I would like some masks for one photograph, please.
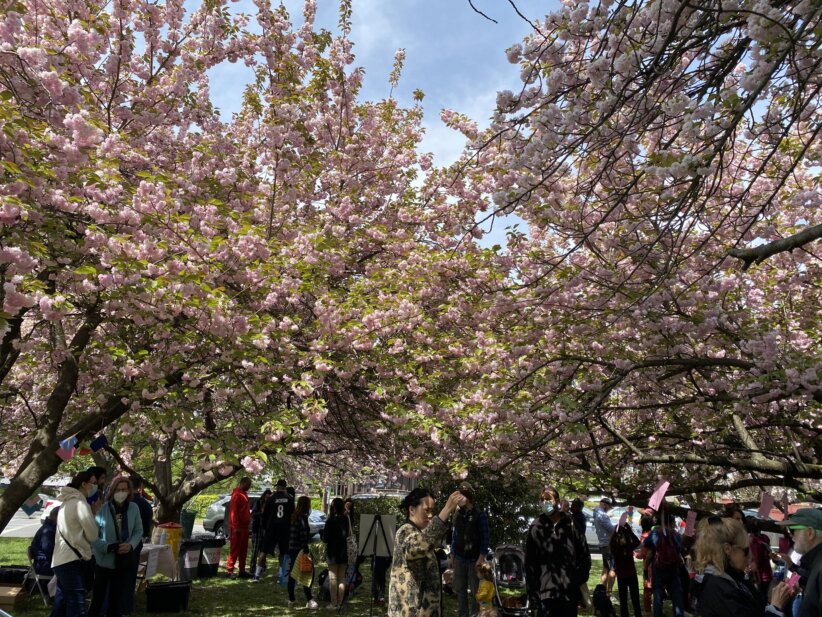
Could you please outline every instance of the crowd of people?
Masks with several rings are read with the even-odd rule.
[[[817,617],[822,614],[822,509],[803,508],[780,523],[785,531],[779,552],[773,550],[758,521],[731,504],[718,515],[704,517],[687,535],[680,532],[664,505],[658,512],[640,510],[639,534],[627,523],[614,524],[609,514],[613,502],[605,496],[593,511],[593,523],[602,564],[599,583],[591,596],[588,591],[592,560],[585,532],[588,524],[580,498],[567,502],[556,488],[546,486],[539,496],[540,511],[524,537],[523,577],[529,605],[539,617],[570,617],[589,604],[597,615],[616,615],[613,604],[618,601],[620,617],[662,617],[664,603],[669,601],[674,616]],[[77,474],[58,496],[63,504],[51,511],[34,538],[30,549],[37,574],[54,574],[58,583],[51,617],[85,616],[86,592],[92,591],[90,617],[132,615],[139,554],[152,526],[152,508],[142,495],[140,478],[119,475],[107,485],[105,469],[94,467]],[[396,531],[390,565],[390,587],[385,584],[390,558],[372,556],[372,599],[377,606],[386,603],[390,617],[441,617],[443,584],[456,595],[457,617],[493,616],[494,611],[490,532],[493,521],[476,501],[473,486],[463,482],[438,511],[433,493],[418,487],[404,497],[401,506],[405,519]],[[251,507],[248,496],[251,480],[243,477],[232,493],[228,515],[230,545],[227,569],[230,578],[263,579],[269,559],[277,559],[279,580],[287,580],[288,606],[296,605],[296,587],[301,585],[308,610],[320,608],[314,593],[313,563],[309,577],[292,575],[296,566],[311,555],[310,497],[295,498],[295,491],[281,479]],[[350,593],[352,578],[363,558],[358,554],[352,500],[332,499],[322,536],[328,568],[321,587],[327,586],[328,609],[339,610]],[[250,569],[248,565],[249,538],[253,541]],[[637,563],[641,564],[642,582],[637,574]]]
[[[75,475],[59,493],[60,506],[52,509],[33,539],[29,550],[37,574],[55,576],[57,584],[51,613],[52,617],[81,617],[87,614],[91,617],[120,617],[134,613],[134,598],[139,556],[143,542],[150,533],[152,522],[152,505],[139,493],[143,482],[138,478],[121,475],[106,484],[106,471],[101,467],[92,467]],[[86,596],[89,591],[92,595],[91,605],[86,612]]]

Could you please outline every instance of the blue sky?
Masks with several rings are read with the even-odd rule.
[[[356,57],[355,64],[365,68],[366,74],[361,100],[385,99],[391,89],[388,80],[396,49],[406,48],[406,60],[401,82],[393,94],[402,104],[411,105],[411,93],[419,87],[425,94],[424,102],[426,136],[420,149],[434,153],[435,164],[448,164],[458,157],[464,141],[459,134],[444,127],[439,118],[440,109],[447,108],[466,114],[484,127],[493,110],[498,89],[515,89],[519,84],[519,68],[508,63],[504,50],[523,38],[531,29],[506,0],[474,0],[474,5],[499,23],[493,23],[473,11],[468,0],[353,0],[352,39]],[[212,98],[226,117],[239,109],[242,90],[250,75],[243,66],[235,64],[221,66],[212,73]],[[528,19],[539,19],[559,6],[558,0],[515,0],[517,7]],[[318,0],[317,26],[335,30],[338,19],[338,0]],[[302,20],[302,0],[286,0],[285,3],[296,24]],[[249,0],[242,0],[232,5],[232,9],[254,15],[254,4]]]

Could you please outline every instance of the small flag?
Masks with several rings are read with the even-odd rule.
[[[107,439],[105,435],[100,435],[90,443],[90,447],[93,452],[96,452],[105,447],[108,443]]]
[[[32,496],[22,504],[21,508],[28,517],[31,517],[31,515],[42,508],[42,504],[38,496]]]
[[[82,447],[78,450],[77,454],[80,456],[84,456],[88,455],[92,453],[91,449],[87,447]]]
[[[59,442],[61,449],[68,451],[74,449],[78,442],[77,436],[71,436]]]
[[[670,485],[670,481],[663,480],[656,487],[649,501],[648,507],[655,511],[658,511],[661,504]]]
[[[69,460],[74,456],[76,448],[72,447],[69,451],[62,448],[62,447],[56,450],[56,454],[65,462]]]

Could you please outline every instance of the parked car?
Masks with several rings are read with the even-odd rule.
[[[230,495],[223,495],[208,506],[203,522],[203,526],[206,531],[212,532],[218,537],[225,537],[226,529],[225,520],[225,509],[230,500]],[[311,510],[309,517],[309,525],[313,541],[318,540],[320,532],[324,529],[326,521],[326,514],[319,510]],[[261,492],[251,492],[248,494],[250,506],[252,509],[261,495]]]
[[[207,507],[206,513],[203,522],[203,526],[206,531],[212,532],[218,537],[225,537],[226,532],[225,513],[225,507],[229,504],[231,497],[230,493],[220,497]],[[262,494],[262,492],[249,492],[248,496],[250,508],[253,510],[255,504]]]
[[[325,513],[319,510],[311,510],[309,514],[309,526],[311,534],[311,541],[316,542],[320,540],[320,535],[325,526],[327,518]]]

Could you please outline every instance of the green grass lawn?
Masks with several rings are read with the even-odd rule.
[[[222,567],[217,577],[193,580],[188,612],[180,615],[203,617],[251,617],[255,615],[295,617],[317,614],[332,615],[324,607],[326,603],[321,603],[321,611],[309,611],[304,607],[305,601],[301,589],[297,589],[297,605],[293,608],[287,608],[287,593],[285,588],[278,585],[269,568],[262,582],[254,584],[247,580],[230,580]],[[370,613],[370,597],[371,575],[370,568],[367,563],[360,568],[365,580],[344,612],[348,617],[367,617]],[[0,565],[17,565],[26,563],[26,550],[30,539],[0,538]],[[44,608],[39,595],[31,596],[25,606],[12,612],[14,616],[48,617],[50,610]],[[456,615],[457,607],[453,597],[444,595],[444,616]],[[589,585],[592,589],[599,582],[600,562],[594,560]],[[136,597],[136,614],[145,614],[145,594],[139,592]],[[373,615],[382,616],[386,614],[385,608],[374,607]],[[226,546],[222,556],[224,563],[229,553]],[[666,604],[666,615],[670,614],[670,607]],[[579,615],[592,615],[586,612]]]

